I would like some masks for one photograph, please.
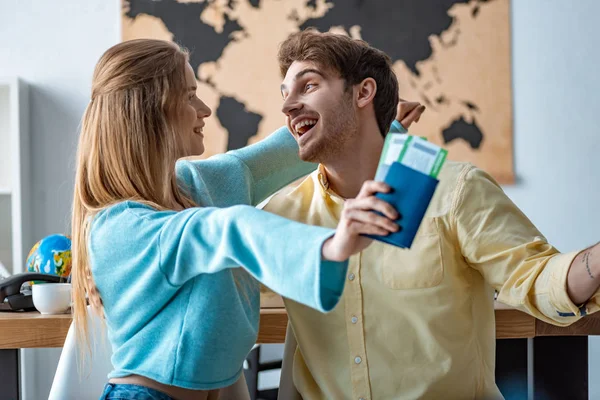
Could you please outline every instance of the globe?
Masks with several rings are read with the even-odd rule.
[[[70,237],[60,234],[53,234],[42,239],[33,246],[28,255],[26,263],[28,272],[34,272],[55,275],[66,278],[70,275],[72,263],[71,250],[71,241]]]

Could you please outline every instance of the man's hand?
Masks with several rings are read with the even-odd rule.
[[[324,259],[335,261],[342,261],[363,250],[371,244],[372,240],[361,235],[365,234],[378,235],[386,235],[392,232],[396,232],[400,229],[395,221],[399,216],[393,206],[374,196],[378,192],[387,193],[392,189],[384,182],[366,181],[363,185],[359,194],[355,199],[349,199],[345,201],[343,210],[334,236],[326,240],[322,249],[322,255]],[[384,216],[377,215],[372,210],[381,212]]]
[[[410,102],[400,99],[397,110],[396,120],[407,130],[413,122],[417,123],[419,120],[426,107],[418,102]]]

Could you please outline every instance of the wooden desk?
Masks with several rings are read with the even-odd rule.
[[[0,312],[0,349],[37,348],[58,347],[62,347],[72,320],[71,314],[57,315],[43,315],[37,312],[12,313],[8,312]]]
[[[0,312],[0,349],[62,347],[71,322],[71,315],[42,315],[37,312],[16,313]],[[568,327],[563,328],[554,326],[535,319],[529,315],[497,303],[495,311],[496,319],[496,338],[501,339],[507,339],[530,338],[548,336],[583,336],[600,335],[600,313],[589,316]],[[288,319],[282,300],[278,296],[264,295],[261,299],[261,307],[260,326],[257,343],[263,344],[284,342]]]

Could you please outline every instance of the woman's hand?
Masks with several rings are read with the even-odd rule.
[[[400,100],[397,109],[397,114],[395,119],[407,130],[413,122],[415,123],[419,122],[420,117],[425,110],[425,106],[420,104],[419,102],[411,102],[401,99]]]
[[[354,254],[363,250],[371,244],[372,239],[360,235],[364,234],[379,235],[383,236],[399,230],[399,226],[393,221],[399,218],[397,211],[388,203],[374,196],[378,192],[387,193],[392,189],[384,182],[366,181],[363,185],[359,194],[355,199],[346,200],[335,234],[324,243],[322,250],[322,258],[333,261],[344,261]],[[383,216],[377,214],[372,211],[379,211]]]

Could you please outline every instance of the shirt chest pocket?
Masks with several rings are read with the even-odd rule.
[[[389,288],[399,290],[429,288],[437,286],[441,283],[444,273],[441,251],[440,237],[436,218],[425,218],[422,223],[410,249],[402,249],[389,245],[385,245],[382,254],[379,273],[383,284]]]

